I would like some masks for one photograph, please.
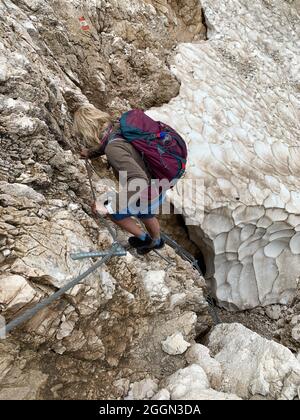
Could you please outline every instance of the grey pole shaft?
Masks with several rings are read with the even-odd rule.
[[[43,300],[33,307],[27,310],[22,314],[7,324],[5,328],[6,333],[10,332],[11,330],[15,328],[22,323],[28,320],[39,311],[50,304],[56,300],[68,290],[73,287],[86,277],[88,276],[94,271],[111,258],[114,251],[113,248],[110,253],[95,264],[91,266],[88,270],[76,277],[56,292],[47,298]]]

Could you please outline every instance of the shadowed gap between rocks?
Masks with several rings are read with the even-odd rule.
[[[199,236],[200,228],[197,226],[197,242],[192,240],[190,236],[189,230],[182,215],[176,214],[169,215],[160,216],[160,221],[163,229],[168,234],[181,246],[187,251],[191,253],[196,259],[203,275],[207,282],[209,292],[215,294],[210,285],[214,272],[214,252],[211,246],[204,240],[204,234]]]

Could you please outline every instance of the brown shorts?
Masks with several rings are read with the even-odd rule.
[[[150,184],[151,182],[151,176],[139,152],[129,143],[122,139],[117,139],[106,146],[105,151],[108,161],[111,165],[116,177],[120,182],[120,191],[116,196],[115,209],[115,213],[110,215],[116,220],[121,220],[127,217],[136,216],[142,219],[154,217],[154,214],[148,213],[148,195],[150,191],[155,200],[156,196],[156,189],[153,195]],[[147,205],[146,210],[141,213],[140,211],[135,212],[131,210],[130,199],[132,198],[133,203],[141,202],[141,197],[146,196]],[[137,192],[136,190],[132,191],[128,190],[127,187],[131,181],[143,182],[145,188],[140,193],[139,197],[136,196]],[[120,171],[126,172],[126,175],[121,177]],[[126,196],[121,194],[121,190],[126,191]],[[157,195],[157,201],[158,199],[159,192]],[[126,186],[126,190],[122,189]]]

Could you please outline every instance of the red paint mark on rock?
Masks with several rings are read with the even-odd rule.
[[[79,19],[80,25],[82,30],[86,31],[90,29],[90,26],[87,24],[84,16],[83,16],[79,17]]]

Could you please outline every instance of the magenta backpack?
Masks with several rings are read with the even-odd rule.
[[[166,124],[154,120],[148,116],[140,109],[134,109],[123,114],[120,119],[120,127],[122,136],[140,152],[145,163],[154,178],[159,179],[167,179],[170,181],[180,178],[185,171],[187,152],[187,148],[185,142],[177,132]]]

